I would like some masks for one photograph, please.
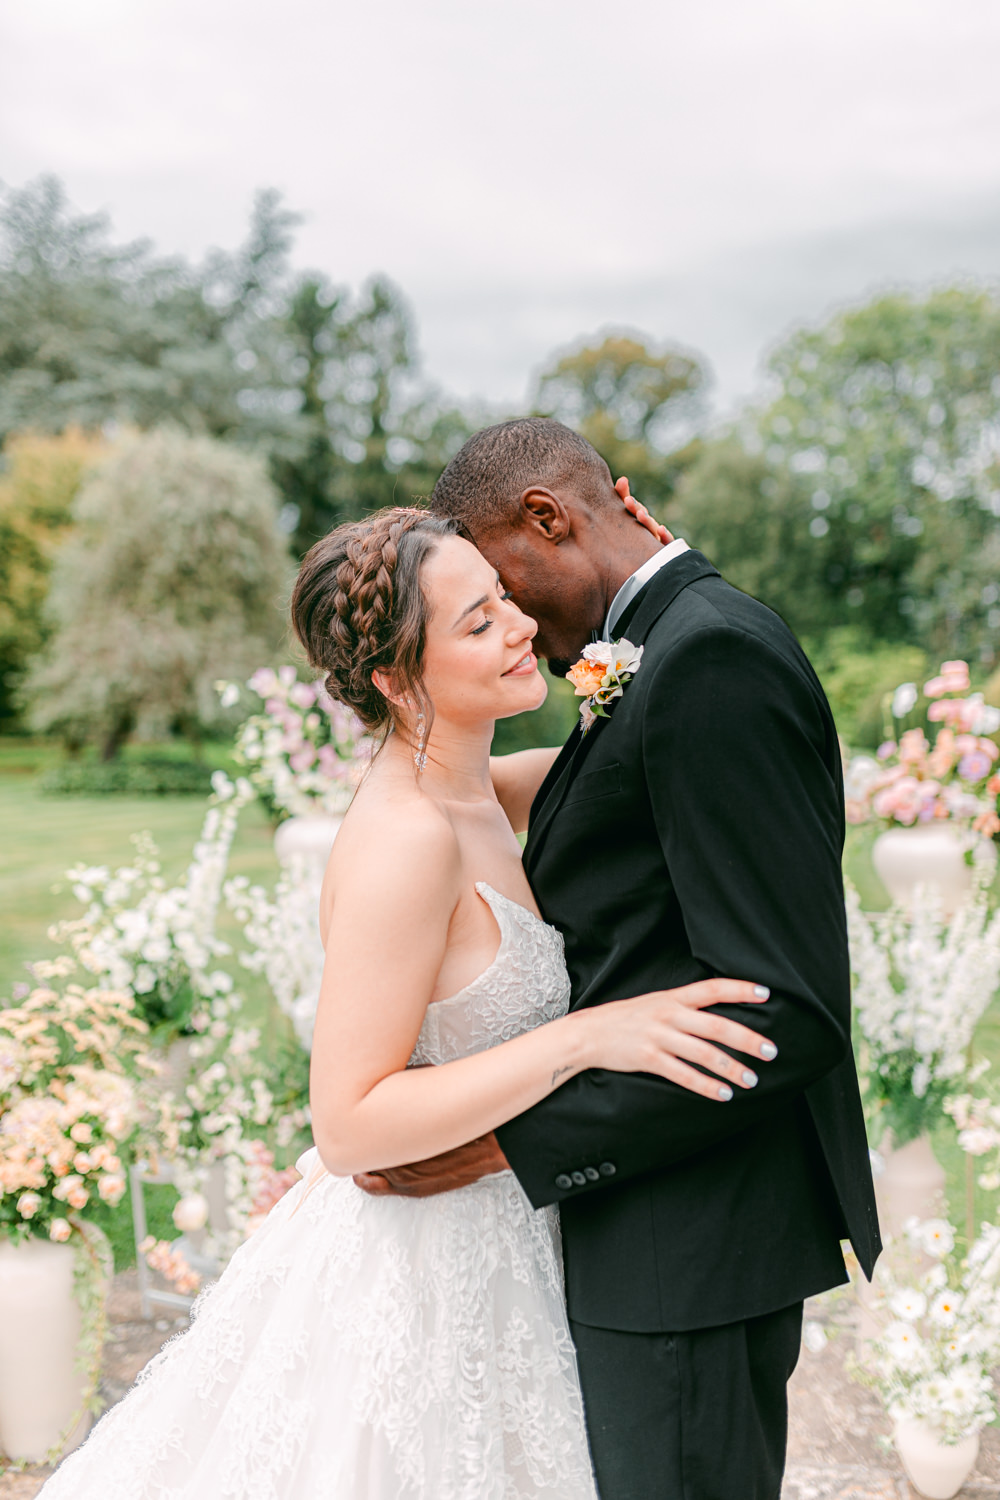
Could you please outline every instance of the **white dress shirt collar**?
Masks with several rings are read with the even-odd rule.
[[[628,605],[660,569],[689,550],[689,546],[683,539],[677,538],[651,557],[624,582],[612,601],[604,626],[601,639],[611,641],[614,626]]]

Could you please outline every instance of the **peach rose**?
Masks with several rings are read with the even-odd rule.
[[[582,658],[566,674],[567,679],[573,684],[577,696],[588,697],[600,689],[607,671],[606,664],[592,662]]]

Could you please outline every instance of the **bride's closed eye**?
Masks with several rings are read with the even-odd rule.
[[[482,634],[493,622],[489,617],[481,625],[473,629],[470,633],[474,635]],[[500,602],[505,602],[511,599],[512,595],[509,591],[503,591],[498,595]]]

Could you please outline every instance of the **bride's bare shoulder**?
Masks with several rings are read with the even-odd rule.
[[[412,890],[415,881],[440,897],[454,887],[456,895],[460,887],[461,857],[459,842],[453,823],[441,805],[418,789],[389,782],[363,787],[352,805],[337,836],[325,876],[322,903],[324,908],[349,887],[356,899],[369,892],[384,906],[394,890]]]

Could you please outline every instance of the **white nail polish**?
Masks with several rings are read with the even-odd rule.
[[[752,1088],[757,1085],[758,1079],[757,1075],[750,1070],[744,1070],[742,1076],[742,1080],[745,1086]]]
[[[765,1041],[761,1045],[760,1051],[763,1058],[767,1060],[773,1060],[778,1054],[778,1050],[776,1046],[769,1041]]]
[[[718,1095],[721,1101],[728,1101],[732,1099],[733,1095],[733,1091],[731,1087],[725,1084],[721,1084],[718,1090]]]

